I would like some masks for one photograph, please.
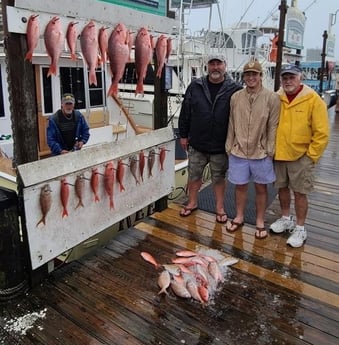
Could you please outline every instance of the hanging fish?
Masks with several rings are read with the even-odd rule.
[[[158,37],[155,48],[156,57],[157,63],[157,67],[156,76],[159,78],[161,78],[162,72],[163,69],[166,61],[167,47],[167,37],[163,34]]]
[[[99,30],[98,41],[100,56],[100,63],[104,66],[107,60],[108,42],[108,38],[107,29],[109,28],[102,26]]]
[[[108,96],[118,95],[118,82],[122,79],[125,69],[126,64],[130,58],[130,42],[129,44],[130,36],[129,32],[123,23],[118,23],[112,32],[109,38],[108,43],[108,56],[110,63],[110,68],[112,76],[112,82],[110,88],[108,92]]]
[[[32,58],[34,50],[37,46],[39,41],[40,31],[38,17],[40,15],[31,15],[29,18],[27,26],[26,35],[27,44],[28,50],[26,54],[25,59],[26,60],[32,61]]]
[[[90,21],[83,29],[80,36],[80,40],[81,50],[89,70],[89,85],[93,85],[97,86],[96,69],[98,62],[98,51],[99,47],[98,42],[98,34],[97,30],[96,25],[93,21]]]
[[[90,182],[91,188],[94,195],[94,200],[95,202],[99,202],[100,200],[98,194],[99,181],[99,177],[100,173],[99,174],[98,168],[93,168],[92,171]]]
[[[149,151],[148,158],[148,169],[149,177],[152,176],[154,175],[152,175],[152,171],[155,161],[155,150],[153,149]]]
[[[110,209],[114,209],[113,193],[114,179],[114,167],[112,162],[110,162],[106,165],[104,175],[104,187],[106,192],[109,197],[109,203]]]
[[[60,197],[63,208],[62,217],[68,216],[67,205],[68,205],[69,193],[69,185],[66,179],[67,178],[62,178],[61,180]]]
[[[40,206],[42,214],[42,218],[39,221],[36,226],[37,226],[42,223],[45,225],[46,223],[46,217],[51,207],[52,202],[52,198],[51,189],[49,184],[45,184],[41,189],[40,196]]]
[[[143,181],[143,175],[145,163],[145,156],[143,150],[141,150],[139,154],[139,171],[141,180]]]
[[[84,207],[83,201],[83,197],[85,188],[85,178],[83,174],[79,175],[78,175],[75,182],[75,191],[77,196],[79,200],[78,205],[77,203],[76,209],[81,206],[82,207]]]
[[[163,171],[164,169],[164,167],[163,167],[166,155],[166,151],[167,151],[163,146],[160,150],[159,156],[160,162],[160,170]]]
[[[137,79],[137,84],[135,94],[144,94],[144,88],[143,83],[147,73],[148,66],[151,62],[153,53],[153,41],[151,36],[146,28],[142,26],[138,32],[135,41],[135,60]]]
[[[47,52],[51,59],[51,63],[48,72],[47,77],[53,74],[56,75],[57,71],[58,62],[60,58],[62,50],[63,50],[65,37],[62,28],[61,21],[59,17],[55,16],[49,22],[46,27],[44,34],[44,39],[45,45]]]
[[[139,180],[137,176],[137,173],[138,163],[137,159],[135,155],[134,155],[129,158],[129,165],[131,173],[134,178],[136,182],[136,184],[139,184]]]
[[[124,174],[124,170],[125,170],[123,161],[121,159],[118,161],[117,172],[116,171],[117,179],[118,184],[119,182],[120,188],[120,192],[125,191],[124,185],[123,184]]]
[[[78,24],[78,22],[75,22],[73,21],[69,23],[68,26],[66,34],[66,41],[70,51],[71,55],[71,60],[77,60],[76,53],[76,46],[78,34],[76,24]]]

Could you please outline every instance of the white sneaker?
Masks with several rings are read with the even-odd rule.
[[[294,228],[295,225],[294,224],[293,216],[291,216],[287,217],[283,216],[270,225],[270,230],[271,230],[275,233],[282,233],[286,231],[286,230],[290,230]]]
[[[288,239],[286,243],[295,248],[301,247],[303,245],[307,238],[307,233],[305,229],[301,229],[297,226],[293,229],[292,233]]]

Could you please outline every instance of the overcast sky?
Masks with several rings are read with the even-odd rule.
[[[242,21],[250,22],[254,24],[279,25],[279,10],[280,0],[219,0],[219,5],[224,28]],[[303,44],[305,48],[318,48],[322,49],[323,41],[323,37],[324,30],[329,30],[329,17],[330,13],[335,13],[339,8],[339,0],[297,0],[297,7],[301,10],[305,12],[307,18]],[[186,16],[188,26],[192,31],[196,31],[202,28],[208,29],[209,15],[209,11],[205,9],[191,10],[190,16]],[[336,35],[335,56],[337,61],[339,61],[339,10],[336,17],[336,23],[331,28],[331,32]],[[221,26],[216,5],[213,5],[212,29],[220,29]],[[287,5],[291,6],[291,0],[287,0]],[[272,15],[276,17],[276,21],[272,20]],[[305,55],[306,51],[302,53]]]

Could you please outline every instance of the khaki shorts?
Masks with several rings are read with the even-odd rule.
[[[191,147],[189,147],[188,156],[188,177],[190,181],[196,181],[202,179],[204,170],[208,163],[209,164],[211,175],[211,180],[213,184],[222,183],[225,179],[226,172],[228,168],[228,158],[225,153],[221,154],[210,154],[202,153],[198,151]]]
[[[274,165],[276,176],[276,180],[274,184],[275,188],[284,188],[289,187],[292,191],[297,192],[304,194],[308,194],[313,191],[314,185],[314,176],[313,172],[314,168],[314,162],[306,155],[305,155],[295,161],[274,161]]]

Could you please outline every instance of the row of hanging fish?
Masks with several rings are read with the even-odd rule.
[[[158,277],[157,282],[160,289],[159,294],[165,293],[167,295],[170,289],[176,296],[183,298],[191,298],[199,302],[204,305],[211,303],[215,294],[220,289],[220,284],[224,282],[227,266],[233,265],[239,261],[237,258],[222,254],[219,250],[199,248],[195,251],[189,250],[176,251],[176,257],[171,259],[171,263],[161,264],[155,259],[153,255],[147,252],[141,252],[142,258],[153,265],[157,270],[161,270]]]
[[[46,50],[51,60],[47,76],[56,75],[59,60],[62,52],[65,46],[65,38],[70,52],[70,56],[72,60],[76,60],[76,49],[78,37],[80,37],[80,46],[83,57],[88,67],[89,73],[89,84],[97,86],[96,71],[97,67],[109,61],[112,78],[112,82],[108,92],[108,96],[117,95],[118,91],[118,82],[122,79],[126,65],[131,59],[131,52],[133,44],[135,48],[135,60],[137,80],[136,91],[137,94],[143,94],[144,90],[143,83],[146,76],[148,66],[152,61],[153,55],[155,50],[157,64],[156,75],[160,79],[163,67],[167,61],[172,49],[171,39],[164,35],[160,35],[156,41],[145,27],[139,29],[134,40],[133,33],[122,23],[118,23],[109,35],[108,27],[103,26],[98,30],[96,23],[92,21],[85,25],[79,35],[77,28],[78,21],[71,21],[68,25],[66,35],[63,31],[62,24],[60,17],[56,16],[49,21],[44,30],[44,41]],[[28,21],[26,33],[28,50],[25,59],[31,61],[33,53],[39,42],[40,34],[39,15],[31,15]]]
[[[89,182],[93,196],[93,202],[100,202],[99,189],[101,184],[104,188],[105,192],[109,199],[109,208],[114,210],[114,186],[117,182],[120,193],[125,191],[124,181],[125,173],[125,167],[128,167],[137,185],[144,181],[144,170],[147,161],[148,178],[153,177],[153,168],[158,154],[159,158],[159,166],[160,172],[164,171],[164,165],[167,148],[161,147],[157,153],[154,148],[150,150],[146,156],[142,149],[138,155],[133,155],[128,158],[128,164],[121,159],[119,159],[115,168],[113,161],[108,162],[105,166],[104,170],[100,172],[98,166],[92,169],[90,178],[85,177],[84,173],[78,175],[75,180],[74,184],[69,183],[66,177],[61,178],[60,193],[60,199],[62,207],[62,218],[68,216],[68,203],[71,187],[73,186],[79,203],[74,208],[85,207],[83,201],[86,185],[86,180]],[[47,215],[50,210],[52,203],[52,189],[48,183],[41,187],[39,199],[40,207],[42,216],[36,225],[37,227],[41,224],[45,225]]]

